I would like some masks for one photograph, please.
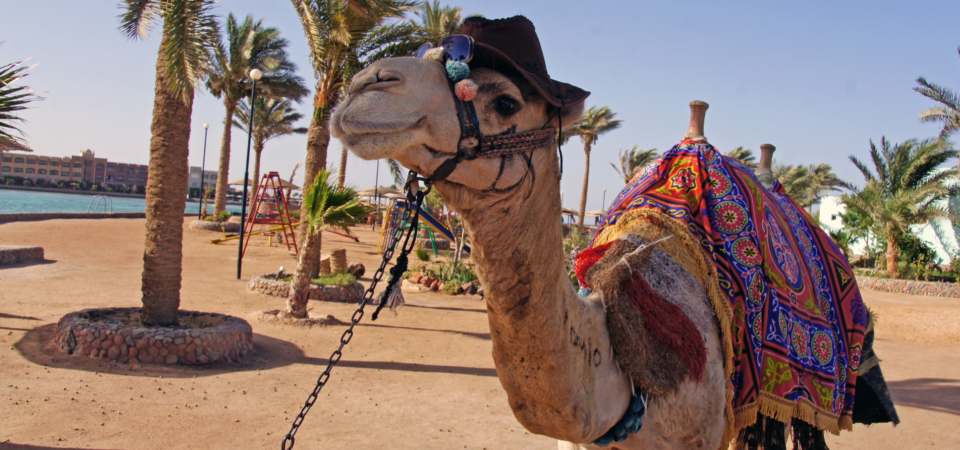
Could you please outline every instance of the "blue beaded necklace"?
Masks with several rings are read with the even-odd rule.
[[[630,403],[623,417],[609,430],[599,438],[590,444],[604,447],[612,443],[624,441],[630,433],[637,433],[641,429],[649,395],[639,390],[631,396]]]

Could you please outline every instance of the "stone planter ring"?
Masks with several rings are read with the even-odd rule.
[[[144,327],[140,321],[141,308],[98,308],[69,313],[59,320],[56,329],[55,342],[60,349],[69,354],[81,353],[90,357],[112,360],[122,363],[139,362],[144,363],[198,365],[233,362],[253,350],[252,337],[252,328],[248,322],[236,317],[208,312],[179,311],[180,327]]]

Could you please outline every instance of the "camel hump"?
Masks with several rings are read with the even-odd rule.
[[[704,133],[704,124],[706,112],[710,105],[705,102],[698,100],[690,102],[691,115],[689,127],[684,136],[684,140],[691,140],[704,143],[708,143]]]

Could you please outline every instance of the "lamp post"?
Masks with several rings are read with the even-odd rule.
[[[200,198],[198,210],[198,220],[203,218],[204,199],[205,197],[204,193],[205,163],[205,155],[207,140],[207,135],[209,127],[209,123],[204,123],[203,126],[205,130],[204,135],[203,157],[202,162],[200,178],[201,178],[200,189]]]
[[[601,209],[604,210],[606,209],[605,198],[606,188],[604,188],[603,191],[603,196],[602,205]]]
[[[253,122],[255,106],[256,83],[262,76],[262,72],[257,69],[252,69],[249,73],[252,84],[250,102],[250,114],[248,128],[248,143],[246,155],[245,172],[244,179],[239,240],[237,270],[237,280],[241,279],[242,260],[243,254],[247,199],[249,176],[249,164]],[[230,118],[227,118],[226,126],[229,126],[229,122]]]
[[[380,159],[377,159],[376,171],[375,180],[375,198],[377,202],[377,208],[376,212],[374,216],[373,225],[374,232],[376,228],[376,223],[379,212],[380,200],[378,194],[378,185],[379,163]]]

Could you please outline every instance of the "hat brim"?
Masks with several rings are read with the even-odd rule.
[[[474,56],[470,63],[471,67],[483,67],[501,72],[505,69],[504,65],[529,82],[531,86],[541,94],[548,103],[556,107],[570,107],[583,102],[591,93],[570,84],[551,79],[540,75],[521,67],[501,51],[489,45],[477,42],[475,43]]]

